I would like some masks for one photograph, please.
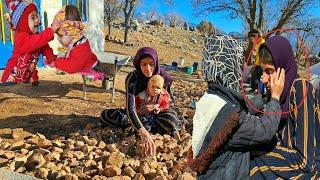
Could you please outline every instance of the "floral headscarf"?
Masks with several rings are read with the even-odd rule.
[[[54,16],[55,20],[61,21],[60,26],[57,32],[60,35],[68,35],[73,37],[73,39],[72,44],[73,44],[78,41],[82,37],[84,33],[85,25],[80,21],[75,21],[67,20],[65,19],[66,15],[66,7],[63,7],[63,8],[59,10],[57,14]]]

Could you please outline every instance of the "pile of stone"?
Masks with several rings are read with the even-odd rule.
[[[120,130],[112,129],[102,129],[98,128],[94,129],[87,128],[87,129],[73,134],[67,139],[63,137],[58,137],[53,140],[49,140],[43,134],[30,134],[20,137],[12,132],[11,136],[14,137],[14,141],[10,143],[7,139],[0,139],[0,167],[13,171],[44,179],[106,179],[111,177],[114,179],[194,179],[195,174],[190,171],[186,165],[186,155],[191,143],[191,135],[182,131],[180,136],[173,137],[166,135],[154,135],[155,143],[157,147],[157,153],[152,157],[145,157],[140,146],[140,139],[134,134]],[[104,143],[112,139],[114,143]]]
[[[29,133],[20,128],[16,129],[9,129],[3,139],[0,138],[0,168],[4,168],[9,170],[43,179],[68,179],[72,180],[81,179],[133,179],[137,180],[148,179],[194,179],[196,174],[188,168],[186,156],[191,144],[191,140],[190,129],[184,127],[179,134],[172,137],[168,135],[153,135],[154,141],[157,148],[155,156],[149,157],[145,157],[140,146],[140,138],[131,127],[124,130],[108,128],[102,129],[98,126],[98,122],[92,124],[88,124],[86,128],[75,133],[70,134],[68,138],[59,136],[54,137],[50,140],[40,133],[34,134]],[[195,110],[192,103],[198,100],[204,93],[206,89],[206,82],[191,82],[180,80],[176,80],[173,85],[175,100],[175,107],[180,117],[188,122],[185,127],[192,128],[192,119]]]
[[[173,92],[174,90],[175,103],[174,103],[176,111],[177,111],[185,129],[190,133],[192,132],[192,119],[194,115],[195,111],[195,102],[197,102],[206,91],[207,89],[207,83],[205,82],[194,82],[182,80],[175,80],[172,86]]]

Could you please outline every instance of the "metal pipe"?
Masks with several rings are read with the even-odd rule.
[[[2,39],[4,44],[6,43],[5,31],[4,26],[4,16],[2,4],[2,0],[0,0],[0,8],[1,22],[2,35]]]

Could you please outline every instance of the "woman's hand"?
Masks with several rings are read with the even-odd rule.
[[[147,156],[153,155],[156,154],[156,147],[152,137],[148,131],[143,127],[139,129],[139,132],[141,136],[142,141],[141,144],[142,148],[144,151],[144,155]]]
[[[154,111],[155,114],[159,114],[161,110],[159,106],[158,109],[157,107]]]
[[[271,91],[272,97],[277,99],[278,100],[279,100],[281,95],[283,91],[285,79],[285,70],[282,68],[278,68],[276,73],[273,73],[271,76],[270,82],[271,84]]]

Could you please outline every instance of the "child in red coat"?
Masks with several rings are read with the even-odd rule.
[[[67,54],[63,57],[59,57],[52,63],[47,65],[64,71],[71,74],[79,72],[84,69],[102,69],[98,67],[101,66],[96,56],[92,51],[88,40],[83,34],[84,26],[81,20],[80,14],[76,6],[68,5],[60,10],[55,16],[55,19],[61,21],[60,26],[57,33],[58,34],[58,38],[63,47],[67,49]]]
[[[52,49],[49,47],[48,42],[54,38],[54,34],[57,30],[59,26],[59,22],[55,21],[52,23],[51,27],[47,28],[42,32],[38,33],[38,28],[40,24],[36,5],[34,3],[30,3],[23,0],[6,0],[6,5],[8,6],[9,14],[7,17],[11,28],[15,31],[14,46],[12,55],[7,64],[2,77],[1,81],[2,83],[13,82],[15,83],[20,82],[28,83],[32,78],[32,85],[38,85],[38,77],[36,68],[38,61],[40,53],[44,54],[48,62],[54,61],[56,57],[53,53]]]
[[[135,98],[136,110],[138,114],[139,115],[145,117],[143,118],[141,117],[143,120],[147,128],[152,126],[153,122],[153,116],[154,114],[158,114],[164,110],[169,109],[170,107],[170,96],[168,92],[163,88],[164,86],[164,80],[162,76],[160,75],[153,75],[149,80],[147,89],[139,93]],[[146,105],[150,105],[150,104],[154,106],[155,107],[153,111],[149,112],[146,107]]]

